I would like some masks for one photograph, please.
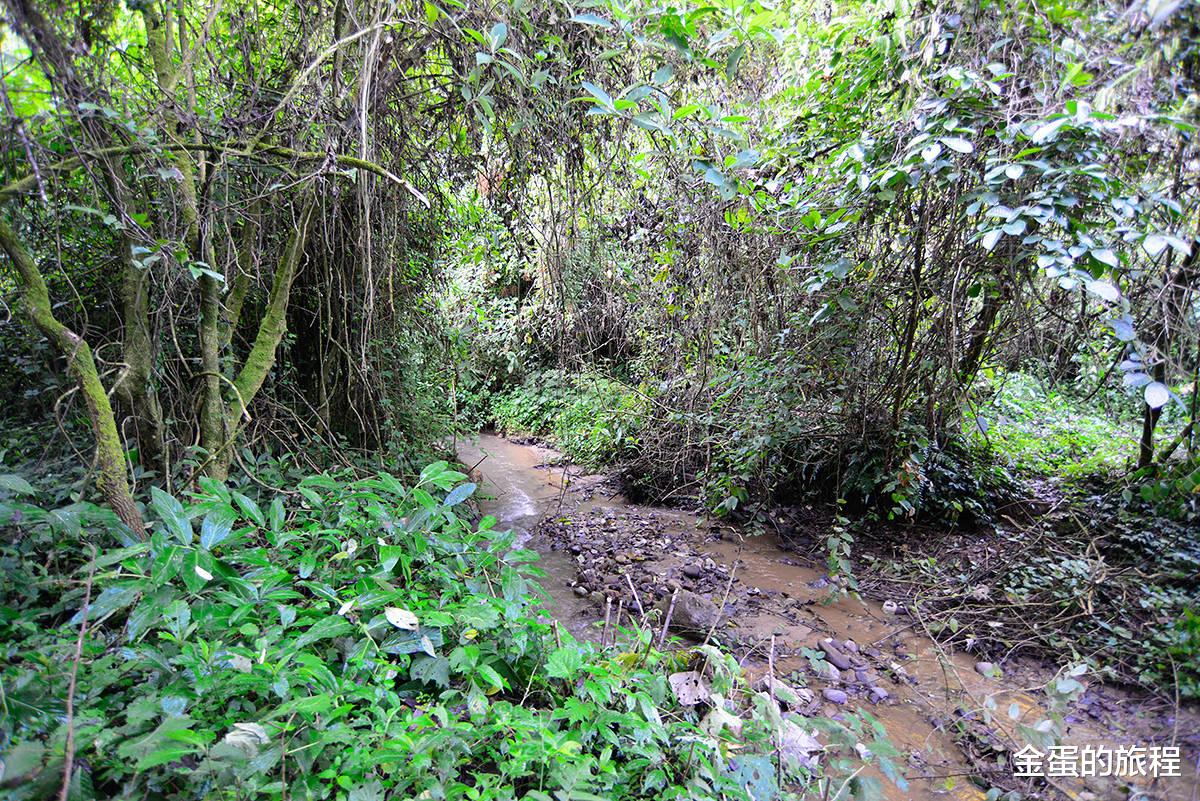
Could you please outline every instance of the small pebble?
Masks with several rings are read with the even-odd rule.
[[[870,688],[870,698],[873,703],[879,703],[888,698],[889,696],[888,692],[883,687],[875,686]]]
[[[585,587],[581,585],[574,586],[574,593],[581,598],[589,596],[589,590]]]
[[[859,646],[852,639],[848,639],[842,642],[842,647],[846,652],[856,654],[859,652]]]
[[[685,576],[692,579],[699,579],[703,573],[702,569],[699,565],[689,564],[684,567],[682,571]]]
[[[979,662],[974,665],[976,672],[984,676],[991,677],[995,676],[995,668],[993,664],[989,662]]]

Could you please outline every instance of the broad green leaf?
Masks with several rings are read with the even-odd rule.
[[[272,502],[268,512],[270,528],[272,532],[277,533],[282,532],[286,517],[285,509],[281,498],[276,497]]]
[[[445,688],[450,686],[450,661],[445,657],[432,657],[422,654],[422,655],[414,657],[409,671],[410,677],[414,680],[433,684]]]
[[[490,684],[491,688],[498,689],[505,689],[507,684],[501,675],[493,668],[487,665],[479,665],[477,669],[478,674],[486,680]]]
[[[231,536],[234,519],[231,511],[215,511],[206,515],[201,524],[200,543],[202,548],[210,550],[225,541]]]
[[[399,630],[387,638],[381,643],[380,648],[384,653],[399,654],[409,654],[424,653],[432,655],[436,655],[435,647],[444,644],[444,636],[439,629],[426,628],[418,631]]]
[[[602,105],[609,108],[613,108],[613,99],[604,89],[592,83],[584,81],[581,85],[592,97]]]
[[[508,35],[508,26],[503,22],[497,22],[492,28],[489,34],[489,40],[493,51],[499,50],[503,46],[507,39]]]
[[[546,664],[546,674],[553,678],[572,680],[577,678],[583,663],[582,654],[577,646],[569,645],[555,649],[550,655]]]
[[[1045,123],[1035,129],[1031,137],[1031,141],[1036,144],[1044,144],[1054,139],[1060,129],[1070,121],[1070,117],[1063,117],[1048,123]]]
[[[151,505],[159,518],[164,524],[171,535],[181,544],[190,546],[193,536],[190,521],[181,503],[175,498],[157,487],[151,486]]]
[[[245,515],[257,525],[263,528],[266,524],[266,520],[260,508],[253,500],[241,493],[236,492],[232,493],[234,500]]]
[[[1103,248],[1101,249],[1094,249],[1090,251],[1090,255],[1099,262],[1113,268],[1119,267],[1119,259],[1111,249]]]
[[[1090,281],[1085,285],[1088,291],[1097,296],[1110,303],[1115,303],[1119,301],[1120,297],[1119,291],[1112,283],[1105,281]]]
[[[452,490],[445,498],[444,504],[449,507],[455,506],[466,500],[475,492],[477,485],[473,483],[467,483],[459,486]]]
[[[168,545],[155,557],[151,574],[151,582],[153,586],[158,587],[169,581],[177,575],[182,559],[182,546],[176,545]]]
[[[93,598],[91,603],[87,609],[87,619],[93,623],[111,613],[119,610],[133,603],[137,598],[141,589],[142,582],[116,586],[106,588],[97,596]],[[78,626],[83,618],[83,612],[81,608],[69,621],[72,626]]]
[[[353,627],[345,618],[334,615],[328,615],[310,626],[292,645],[292,650],[300,650],[321,640],[344,636],[352,631]]]
[[[0,490],[6,490],[15,494],[24,495],[32,495],[36,494],[35,488],[25,479],[19,475],[11,474],[0,475]]]
[[[392,571],[399,560],[403,555],[405,550],[402,546],[384,545],[379,548],[380,561],[383,569],[388,572]]]
[[[213,558],[207,550],[192,549],[185,554],[180,573],[182,579],[188,590],[194,593],[199,592],[207,583],[213,579],[215,566]]]
[[[597,26],[607,29],[612,29],[614,24],[604,18],[592,13],[584,13],[582,14],[577,14],[571,17],[569,21],[581,24]]]
[[[939,139],[942,144],[954,151],[963,154],[970,154],[975,150],[974,145],[969,141],[960,137],[944,137]]]

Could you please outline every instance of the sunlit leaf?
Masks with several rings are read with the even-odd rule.
[[[385,610],[385,616],[389,623],[398,628],[413,631],[419,630],[419,622],[417,617],[411,611],[397,607],[387,607]]]
[[[1155,381],[1146,385],[1143,391],[1145,402],[1151,409],[1158,409],[1165,405],[1170,399],[1171,395],[1169,388],[1163,383]]]

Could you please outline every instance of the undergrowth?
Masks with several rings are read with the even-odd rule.
[[[1096,401],[1082,398],[1061,387],[1054,387],[1033,375],[1014,372],[1001,374],[987,371],[986,381],[992,396],[989,403],[966,418],[966,432],[976,442],[990,448],[997,458],[1024,475],[1057,476],[1070,480],[1115,476],[1127,471],[1136,462],[1138,447],[1135,423],[1130,415],[1099,413]]]
[[[622,647],[602,649],[557,630],[540,609],[533,552],[521,550],[487,518],[474,525],[463,512],[475,487],[444,462],[429,466],[411,488],[386,474],[356,481],[326,474],[308,477],[289,493],[260,501],[207,479],[187,498],[153,490],[154,532],[147,543],[130,540],[111,513],[84,502],[46,512],[29,483],[10,475],[0,488],[0,524],[7,533],[0,559],[7,580],[0,591],[3,786],[13,800],[54,797],[68,772],[71,799],[109,798],[490,799],[747,798],[749,784],[781,777],[795,790],[820,786],[809,750],[776,751],[800,730],[764,695],[749,692],[735,661],[712,648],[666,654],[652,648],[650,632],[626,632]],[[848,765],[838,784],[857,769],[854,747],[863,741],[889,774],[888,745],[870,724],[857,720],[828,724],[830,765]],[[667,676],[690,665],[704,673],[712,688],[711,708],[680,704]],[[879,788],[859,778],[850,783],[855,792]]]
[[[881,577],[888,596],[905,598],[932,635],[949,645],[1004,660],[1018,651],[1050,661],[1084,661],[1099,674],[1173,697],[1200,699],[1200,588],[1194,578],[1200,571],[1200,550],[1190,525],[1154,517],[1151,509],[1128,509],[1121,500],[1091,497],[1087,516],[1060,509],[1029,525],[1014,529],[1006,525],[982,540],[976,535],[935,533],[906,543],[899,553],[867,553],[874,577]]]
[[[646,411],[646,402],[636,391],[616,380],[594,373],[573,374],[560,370],[548,370],[531,374],[520,384],[505,390],[491,400],[489,417],[499,430],[506,433],[547,437],[572,460],[592,466],[610,465],[639,448],[638,434]]]

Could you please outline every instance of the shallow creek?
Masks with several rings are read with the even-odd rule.
[[[862,708],[885,725],[890,741],[908,758],[902,768],[910,785],[905,792],[883,779],[887,799],[984,799],[986,794],[967,778],[980,772],[962,747],[976,732],[1012,751],[1024,746],[1015,722],[1032,726],[1046,717],[1040,688],[1053,677],[1053,670],[1027,666],[1001,677],[981,676],[971,655],[945,652],[926,635],[920,622],[904,615],[888,614],[879,604],[848,599],[830,603],[823,573],[801,562],[769,536],[743,538],[734,531],[685,512],[631,505],[603,478],[560,463],[560,455],[543,447],[519,444],[491,434],[481,434],[475,441],[461,442],[457,453],[480,483],[479,498],[482,511],[499,519],[499,527],[518,531],[518,542],[539,552],[549,612],[577,637],[597,639],[605,609],[599,590],[580,598],[580,575],[588,566],[588,556],[558,549],[538,528],[545,521],[601,520],[618,529],[623,519],[635,519],[644,531],[664,534],[664,542],[687,542],[687,547],[634,554],[639,569],[668,580],[700,561],[722,577],[716,592],[703,593],[726,611],[720,639],[729,636],[749,676],[764,673],[771,650],[777,676],[805,675],[819,699],[822,687],[841,685],[814,678],[802,649],[816,649],[824,638],[848,639],[879,654],[866,672],[889,696],[878,704],[854,694],[844,706],[825,703],[819,713],[828,717]],[[1119,734],[1116,727],[1069,715],[1066,745],[1148,745],[1145,725]],[[1112,779],[1053,778],[1061,797],[1083,800],[1131,797]],[[1138,788],[1154,797],[1182,801],[1200,799],[1196,768],[1184,762],[1184,777]],[[985,707],[995,708],[990,721],[983,721]]]

